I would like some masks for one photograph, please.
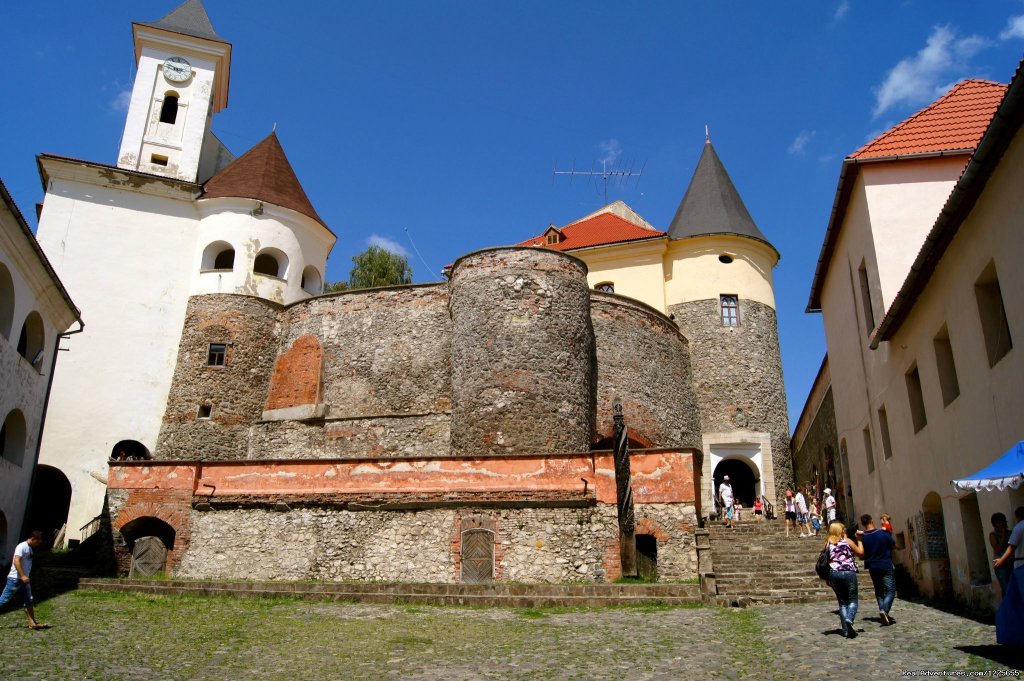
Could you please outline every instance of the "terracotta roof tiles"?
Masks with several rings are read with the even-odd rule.
[[[665,236],[665,232],[632,223],[611,212],[603,212],[570,224],[558,230],[562,239],[556,244],[546,244],[547,230],[542,234],[516,244],[518,246],[539,246],[561,251],[648,239]]]
[[[940,99],[902,122],[851,154],[848,158],[855,159],[974,149],[987,128],[1007,89],[1006,85],[985,80],[969,79],[959,83]]]

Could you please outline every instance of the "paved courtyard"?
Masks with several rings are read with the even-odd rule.
[[[28,631],[21,610],[0,614],[0,679],[248,679],[699,679],[896,679],[911,671],[989,672],[986,676],[1020,677],[1024,652],[994,645],[994,627],[915,603],[898,601],[893,611],[897,625],[883,629],[869,608],[858,619],[859,638],[850,641],[840,637],[832,604],[786,605],[745,609],[637,607],[572,611],[447,608],[403,605],[386,606],[277,600],[155,596],[72,591],[40,603],[39,614],[54,627],[44,631]]]

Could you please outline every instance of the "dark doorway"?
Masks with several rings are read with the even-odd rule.
[[[45,465],[38,465],[36,469],[25,524],[26,533],[37,529],[43,532],[47,545],[51,545],[54,539],[67,522],[72,492],[71,484],[67,478],[59,469]]]
[[[638,575],[642,580],[649,581],[657,581],[657,541],[654,535],[646,534],[638,534],[636,537],[637,565]]]
[[[473,529],[462,532],[461,563],[462,583],[485,583],[493,580],[494,544],[494,533],[485,529]]]
[[[728,459],[720,462],[715,469],[713,477],[714,483],[714,495],[717,500],[717,493],[725,475],[729,476],[735,500],[739,502],[744,508],[752,508],[755,498],[758,494],[759,486],[754,472],[746,461],[738,459]]]

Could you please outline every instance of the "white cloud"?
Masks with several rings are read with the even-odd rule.
[[[622,149],[620,144],[617,139],[612,138],[603,141],[598,145],[603,155],[601,159],[602,162],[610,165],[615,163],[621,155]]]
[[[127,113],[131,99],[132,91],[131,85],[117,92],[117,94],[110,100],[109,105],[112,110],[119,113]]]
[[[409,257],[410,253],[402,246],[397,242],[386,237],[375,234],[371,234],[366,240],[367,246],[376,246],[384,250],[394,254]]]
[[[850,8],[850,4],[848,0],[843,0],[836,9],[833,18],[833,24],[838,23],[844,19]]]
[[[999,37],[1002,40],[1007,40],[1015,38],[1024,38],[1024,15],[1012,17],[1008,20],[1007,26]]]
[[[887,75],[885,80],[875,93],[877,98],[874,113],[876,117],[898,105],[911,105],[927,103],[943,93],[950,76],[956,76],[968,71],[970,59],[988,44],[987,40],[977,35],[959,37],[954,29],[948,26],[939,26],[933,29],[925,47],[914,56],[900,61]]]
[[[816,131],[801,130],[789,147],[787,152],[794,155],[805,155],[806,146],[815,135]]]

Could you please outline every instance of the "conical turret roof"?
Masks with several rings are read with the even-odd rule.
[[[232,197],[254,199],[293,210],[314,219],[330,231],[314,209],[292,168],[276,135],[274,132],[207,181],[204,187],[203,199]]]
[[[186,0],[185,2],[156,22],[137,22],[141,25],[161,29],[172,32],[222,42],[228,42],[216,33],[201,0]]]
[[[709,139],[706,143],[688,189],[677,210],[668,230],[669,239],[676,240],[705,235],[725,234],[748,237],[772,246],[755,224]]]

